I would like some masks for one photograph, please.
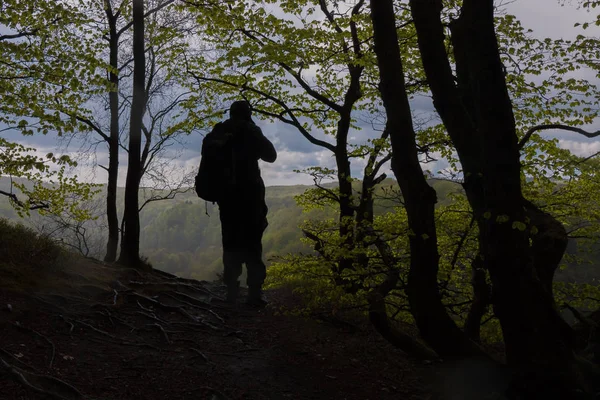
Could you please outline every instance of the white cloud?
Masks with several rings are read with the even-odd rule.
[[[517,0],[506,7],[509,13],[514,14],[521,22],[525,28],[529,28],[533,30],[535,35],[539,37],[546,37],[572,39],[581,31],[573,27],[575,23],[588,21],[594,19],[593,15],[582,9],[577,8],[578,0],[573,0],[562,6],[558,0]]]
[[[313,166],[319,166],[331,168],[335,168],[335,163],[331,152],[325,150],[309,153],[286,150],[279,150],[276,162],[271,164],[262,162],[260,164],[263,179],[267,186],[278,185],[312,184],[312,179],[309,175],[292,172],[295,170],[301,170]]]
[[[278,159],[274,164],[260,163],[266,185],[312,184],[311,176],[292,172],[296,169],[301,169],[311,166],[336,167],[331,152],[311,144],[294,128],[280,122],[274,123],[257,120],[265,135],[273,141],[279,153]],[[536,37],[571,38],[582,31],[572,26],[576,23],[592,19],[592,14],[576,7],[576,0],[564,6],[559,5],[559,0],[517,0],[507,6],[508,12],[516,15],[526,28],[532,28]],[[99,183],[106,183],[106,171],[93,165],[107,165],[108,155],[104,146],[98,146],[95,152],[86,156],[78,151],[82,143],[74,141],[66,150],[66,154],[81,161],[77,173],[82,179]],[[200,158],[201,136],[195,135],[185,139],[187,143],[179,147],[179,158],[169,162],[180,172],[197,170]],[[600,143],[596,140],[586,140],[577,134],[556,131],[542,133],[549,137],[557,137],[560,141],[560,146],[569,149],[579,155],[589,155],[600,150]],[[43,156],[49,152],[58,153],[56,136],[49,135],[39,135],[24,137],[16,132],[2,132],[3,137],[38,149],[37,154]],[[412,100],[411,105],[416,114],[427,116],[433,109],[430,97],[421,96]],[[354,143],[364,142],[367,138],[378,136],[367,123],[361,123],[362,131],[351,131],[351,138]],[[127,157],[124,151],[120,158],[119,184],[124,186],[126,174]],[[448,165],[443,159],[437,162],[422,165],[423,169],[436,173]],[[351,164],[354,177],[360,177],[365,161],[354,159]],[[316,131],[312,133],[318,138],[332,142],[332,137]],[[392,177],[388,162],[382,170]],[[280,10],[271,9],[276,15],[281,16]],[[587,33],[594,34],[593,29],[599,29],[592,26]],[[323,18],[322,14],[318,12],[314,18]]]
[[[565,139],[559,139],[559,145],[561,148],[570,150],[573,153],[578,156],[586,157],[596,153],[600,151],[600,141],[589,141],[585,142]]]

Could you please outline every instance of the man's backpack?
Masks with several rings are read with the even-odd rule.
[[[195,179],[195,190],[198,196],[206,201],[217,202],[231,195],[236,184],[235,161],[233,143],[233,134],[224,130],[222,125],[218,124],[203,140],[201,155],[201,160],[198,173]]]

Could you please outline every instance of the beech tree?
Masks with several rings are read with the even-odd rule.
[[[401,200],[407,203],[412,186],[411,211],[405,226],[401,212],[397,218],[373,218],[373,189],[380,181],[382,164],[389,159],[394,142],[388,125],[380,137],[354,148],[342,129],[348,120],[335,109],[335,98],[352,107],[350,115],[351,127],[366,109],[373,120],[381,111],[376,69],[366,3],[358,2],[346,9],[337,9],[329,3],[316,1],[286,6],[284,10],[299,21],[293,23],[264,9],[269,2],[246,2],[220,7],[196,9],[200,24],[206,27],[207,39],[216,49],[209,57],[189,59],[187,67],[198,83],[197,87],[209,88],[209,98],[232,98],[242,95],[252,102],[257,113],[292,125],[310,142],[335,154],[336,168],[309,168],[318,186],[299,199],[307,207],[347,206],[336,221],[311,221],[303,227],[320,256],[289,257],[289,262],[275,263],[270,276],[288,273],[298,276],[302,270],[323,281],[332,280],[350,294],[370,304],[373,321],[384,336],[411,351],[406,339],[387,322],[386,307],[398,307],[399,315],[406,315],[405,301],[398,289],[407,289],[411,308],[430,345],[446,357],[457,357],[465,353],[482,354],[476,347],[464,337],[443,309],[451,310],[472,339],[479,341],[481,320],[494,317],[488,310],[490,299],[489,277],[472,239],[480,234],[477,221],[449,226],[433,226],[437,231],[444,230],[458,236],[460,240],[445,233],[441,269],[436,257],[436,240],[420,242],[412,237],[422,221],[441,220],[427,208],[435,204],[435,198],[420,198],[431,191],[410,180],[423,173],[417,165],[407,166],[396,160],[393,170],[403,187]],[[548,226],[547,212],[552,210],[539,195],[548,196],[557,185],[547,171],[565,171],[578,162],[570,153],[559,148],[556,142],[537,135],[559,117],[566,125],[580,125],[594,118],[589,96],[594,94],[593,87],[583,80],[570,78],[563,72],[579,67],[575,60],[568,66],[564,63],[566,42],[558,40],[536,40],[510,15],[499,13],[495,21],[499,34],[499,47],[506,58],[504,71],[520,129],[519,156],[528,159],[519,172],[536,178],[522,184],[537,200],[530,205],[529,218],[534,218],[550,234],[558,233],[564,243],[566,238],[558,225]],[[413,157],[426,162],[428,152],[438,152],[451,163],[453,178],[460,180],[465,174],[444,126],[414,132],[415,145],[395,146],[404,163]],[[402,56],[407,60],[405,92],[428,93],[408,8],[398,7],[395,11],[397,21]],[[363,182],[347,185],[341,173],[354,158],[367,157]],[[412,241],[418,254],[424,255],[429,269],[411,268],[405,277],[406,246]],[[460,203],[452,209],[442,209],[439,213],[469,214],[473,209]],[[529,78],[543,72],[544,68],[555,70],[554,78],[539,82]],[[333,189],[320,184],[323,179],[334,179],[342,183]],[[558,247],[544,254],[558,265]],[[411,110],[394,113],[405,124]],[[354,81],[361,94],[355,101],[356,91],[348,91]],[[548,269],[545,288],[551,288],[552,274]],[[452,17],[452,11],[444,9],[444,23]],[[543,243],[549,236],[541,232],[537,243]],[[399,234],[409,234],[409,241],[397,240]],[[464,287],[471,284],[471,271],[476,275],[472,288]],[[469,265],[456,267],[458,258]],[[397,221],[398,229],[390,229],[392,221]],[[408,124],[401,131],[411,135]],[[333,271],[325,274],[323,264]],[[407,286],[407,279],[419,283]],[[431,223],[425,235],[430,238]],[[518,221],[514,229],[524,228]],[[398,86],[384,83],[383,88]],[[573,100],[582,108],[572,107]],[[401,274],[393,285],[396,272]],[[370,297],[364,293],[374,288]],[[455,307],[462,307],[457,317]]]
[[[145,88],[146,82],[145,74],[146,68],[144,30],[144,0],[133,0],[133,51],[134,61],[133,92],[128,152],[128,166],[125,192],[124,231],[119,262],[136,266],[140,264],[139,245],[140,228],[139,223],[139,186],[142,168],[141,159],[142,126],[147,97]]]
[[[119,240],[123,233],[122,224],[118,216],[117,187],[119,172],[119,158],[128,148],[127,142],[129,123],[127,116],[132,104],[132,80],[133,70],[132,39],[132,5],[130,1],[91,0],[78,5],[78,10],[86,10],[87,19],[84,27],[97,47],[94,57],[102,67],[98,72],[102,77],[98,90],[90,93],[88,86],[82,86],[80,90],[87,96],[84,104],[78,109],[57,104],[50,104],[62,119],[78,121],[79,127],[71,135],[84,142],[83,152],[88,154],[96,151],[103,145],[108,151],[108,165],[94,164],[107,172],[106,201],[106,216],[108,235],[104,260],[111,262],[117,259]],[[147,70],[145,89],[146,94],[141,155],[141,178],[145,185],[142,202],[139,206],[140,211],[147,202],[170,198],[180,192],[187,190],[185,178],[177,180],[174,176],[174,168],[166,168],[163,159],[174,155],[166,155],[167,148],[190,131],[188,122],[181,115],[181,105],[189,94],[180,87],[174,77],[172,61],[187,49],[185,36],[187,19],[184,13],[175,12],[172,0],[151,1],[144,14],[147,24],[145,31],[145,46]]]
[[[186,122],[180,118],[180,108],[189,93],[179,87],[172,76],[170,63],[186,50],[184,35],[186,31],[186,18],[184,14],[176,12],[173,6],[174,0],[148,2],[148,9],[143,13],[146,24],[144,31],[146,62],[144,117],[142,121],[142,141],[140,153],[141,166],[140,179],[145,176],[153,185],[159,185],[161,189],[167,189],[168,195],[159,195],[154,191],[144,199],[138,210],[142,208],[147,201],[153,201],[169,198],[182,191],[183,180],[178,183],[170,182],[163,174],[163,166],[157,165],[166,148],[184,134],[189,132]],[[105,168],[108,174],[107,199],[108,235],[106,261],[115,261],[117,254],[117,247],[123,222],[119,224],[116,199],[118,172],[118,160],[122,149],[128,150],[128,145],[123,142],[130,122],[123,118],[133,105],[132,88],[136,85],[131,85],[130,78],[134,72],[132,68],[135,58],[131,50],[132,43],[131,30],[133,25],[130,1],[113,2],[106,0],[104,4],[105,17],[100,19],[101,24],[108,24],[108,35],[103,37],[108,43],[108,56],[111,68],[107,72],[109,76],[108,105],[110,116],[110,125],[99,119],[85,121],[107,144],[109,151],[109,165]]]
[[[402,191],[410,230],[410,270],[406,289],[411,310],[421,334],[426,341],[442,358],[455,358],[482,353],[461,331],[447,313],[438,290],[438,265],[439,259],[434,212],[436,193],[427,183],[419,162],[415,135],[396,30],[395,23],[393,1],[371,1],[371,14],[373,21],[375,45],[380,73],[380,89],[386,112],[393,154],[392,161],[392,168]]]
[[[542,389],[546,394],[569,396],[577,389],[589,389],[578,368],[575,356],[571,329],[558,314],[549,285],[567,244],[564,227],[552,216],[525,199],[522,192],[520,155],[513,109],[507,88],[494,25],[494,1],[465,1],[460,8],[460,15],[450,23],[450,37],[456,68],[456,82],[447,53],[445,30],[441,20],[442,2],[437,0],[426,1],[412,0],[410,4],[424,67],[437,110],[457,151],[465,176],[463,186],[478,225],[480,254],[484,268],[489,272],[492,284],[492,305],[502,327],[507,361],[519,373],[515,383],[516,390],[528,396],[539,395]],[[534,223],[538,234],[531,233]]]
[[[82,82],[87,82],[92,89],[97,81],[94,72],[97,65],[88,58],[74,57],[83,49],[93,52],[93,45],[87,40],[74,41],[74,37],[83,34],[82,28],[85,18],[65,2],[34,1],[25,3],[8,0],[0,4],[0,23],[7,31],[0,36],[0,123],[3,131],[20,131],[25,135],[46,134],[51,130],[61,133],[73,131],[77,125],[76,121],[70,120],[61,121],[47,108],[47,104],[64,103],[76,108],[81,105],[82,97],[76,92]],[[88,199],[93,193],[93,185],[79,183],[76,178],[68,176],[67,169],[77,164],[68,157],[50,153],[43,157],[32,154],[35,149],[0,138],[0,174],[11,179],[11,190],[2,194],[9,197],[21,215],[26,214],[31,210],[36,209],[43,213],[59,213],[64,209],[69,209],[79,218],[86,218],[86,211],[78,208],[79,202]],[[14,178],[21,178],[30,182],[29,186],[22,181]]]

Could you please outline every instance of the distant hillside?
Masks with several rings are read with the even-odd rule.
[[[222,270],[221,255],[221,230],[217,206],[199,199],[193,191],[177,195],[174,199],[149,203],[142,211],[140,216],[141,230],[141,252],[157,268],[186,277],[201,279],[212,279]],[[269,210],[268,218],[269,224],[263,239],[264,254],[267,261],[274,257],[297,252],[312,252],[311,247],[301,242],[302,235],[299,225],[307,219],[335,218],[335,210],[315,210],[304,214],[293,198],[312,187],[308,185],[270,186],[266,191],[266,199]],[[593,282],[600,279],[600,271],[596,267],[599,250],[594,255],[588,255],[589,263],[573,266],[564,271],[558,271],[557,278],[564,281]],[[102,258],[106,241],[105,220],[101,217],[86,227],[92,256]],[[375,213],[384,213],[390,211],[392,206],[396,205],[399,194],[397,182],[392,179],[386,179],[378,188],[377,192],[388,199],[375,201]],[[0,216],[12,220],[16,220],[49,230],[49,222],[32,213],[31,220],[21,220],[4,196],[0,196]],[[436,190],[438,197],[438,204],[446,204],[450,201],[448,194],[463,190],[460,185],[446,180],[430,179],[430,183]],[[10,187],[7,178],[0,178],[0,190],[9,191]],[[99,213],[103,214],[104,206],[102,192],[97,199]],[[118,206],[122,208],[124,188],[119,188],[118,197]],[[573,242],[569,247],[569,253],[575,253],[577,245]],[[355,189],[360,188],[360,182],[355,182]],[[335,187],[335,183],[330,183],[327,187]]]
[[[221,232],[217,205],[201,201],[192,190],[169,200],[149,203],[141,212],[141,251],[155,267],[186,277],[192,277],[200,279],[212,279],[221,268]],[[293,198],[313,186],[303,185],[267,187],[266,199],[269,210],[269,226],[265,233],[263,241],[265,258],[268,260],[275,256],[298,252],[311,252],[311,248],[300,241],[302,234],[298,226],[307,218],[320,218],[335,217],[334,210],[303,213]],[[460,185],[442,180],[429,180],[438,193],[439,204],[447,202],[447,194],[460,189]],[[103,250],[106,233],[98,226],[91,234],[90,243],[96,243],[99,252]],[[6,198],[0,196],[0,215],[10,219],[18,218]],[[379,186],[378,192],[399,193],[396,180],[388,179]],[[375,213],[387,212],[395,202],[390,200],[375,202]],[[118,204],[121,208],[124,189],[120,187],[118,195]],[[0,179],[0,189],[6,184],[7,179]],[[100,199],[100,210],[104,210]],[[100,258],[103,254],[94,254]],[[354,188],[360,187],[358,182]],[[333,187],[335,183],[327,185]]]

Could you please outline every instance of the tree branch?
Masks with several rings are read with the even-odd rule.
[[[25,31],[13,34],[1,35],[0,36],[0,41],[16,39],[24,37],[36,35],[39,30],[39,28],[37,28],[30,31]]]
[[[356,27],[356,23],[353,17],[350,22],[351,35],[352,39],[354,52],[359,58],[362,57],[362,52],[360,46],[361,44]],[[351,13],[352,17],[357,16],[360,12],[360,10],[364,4],[364,0],[360,0],[353,8]]]
[[[75,116],[76,119],[80,122],[84,123],[94,131],[100,136],[101,136],[104,141],[109,142],[110,140],[109,136],[107,135],[92,121],[90,119],[79,116]],[[72,116],[71,114],[65,113],[66,114],[70,116]]]
[[[319,4],[322,11],[325,15],[328,20],[331,24],[336,32],[341,34],[344,32],[336,21],[332,13],[328,10],[327,5],[325,0],[319,0]],[[346,54],[350,51],[346,43],[342,37],[342,42],[343,52]],[[363,3],[363,0],[361,0],[360,3]]]
[[[147,11],[144,15],[144,19],[153,14],[159,11],[173,3],[174,3],[175,0],[168,0],[164,2],[166,3],[161,4],[154,8]],[[129,23],[125,25],[122,29],[117,32],[117,36],[119,36],[133,26],[133,21],[130,21]]]
[[[24,209],[34,210],[39,209],[47,209],[51,206],[50,205],[46,203],[41,203],[33,204],[28,207],[13,193],[0,190],[0,195],[2,195],[6,196],[18,206]]]
[[[326,105],[338,113],[342,112],[343,107],[333,101],[317,91],[310,86],[302,77],[300,73],[295,71],[287,64],[283,62],[277,62],[278,65],[288,72],[305,91],[309,95],[318,101]],[[263,42],[249,30],[241,29],[239,30],[246,36],[261,45],[264,46]],[[269,39],[272,43],[273,41]]]
[[[291,119],[287,119],[280,115],[262,110],[254,110],[260,113],[280,120],[296,127],[305,138],[313,144],[323,147],[335,153],[335,146],[327,142],[317,139],[308,132],[297,119],[290,108],[281,100],[265,92],[249,86],[245,83],[240,85],[218,78],[211,78],[198,76],[193,72],[188,69],[188,73],[199,82],[211,82],[220,83],[229,86],[238,88],[244,91],[246,90],[259,95],[275,103],[284,109],[284,110]]]
[[[519,150],[523,149],[533,134],[538,131],[555,129],[560,130],[564,130],[573,132],[578,133],[588,138],[592,138],[600,136],[600,131],[590,132],[584,130],[580,128],[570,126],[561,124],[544,124],[530,128],[521,140],[518,145]]]

